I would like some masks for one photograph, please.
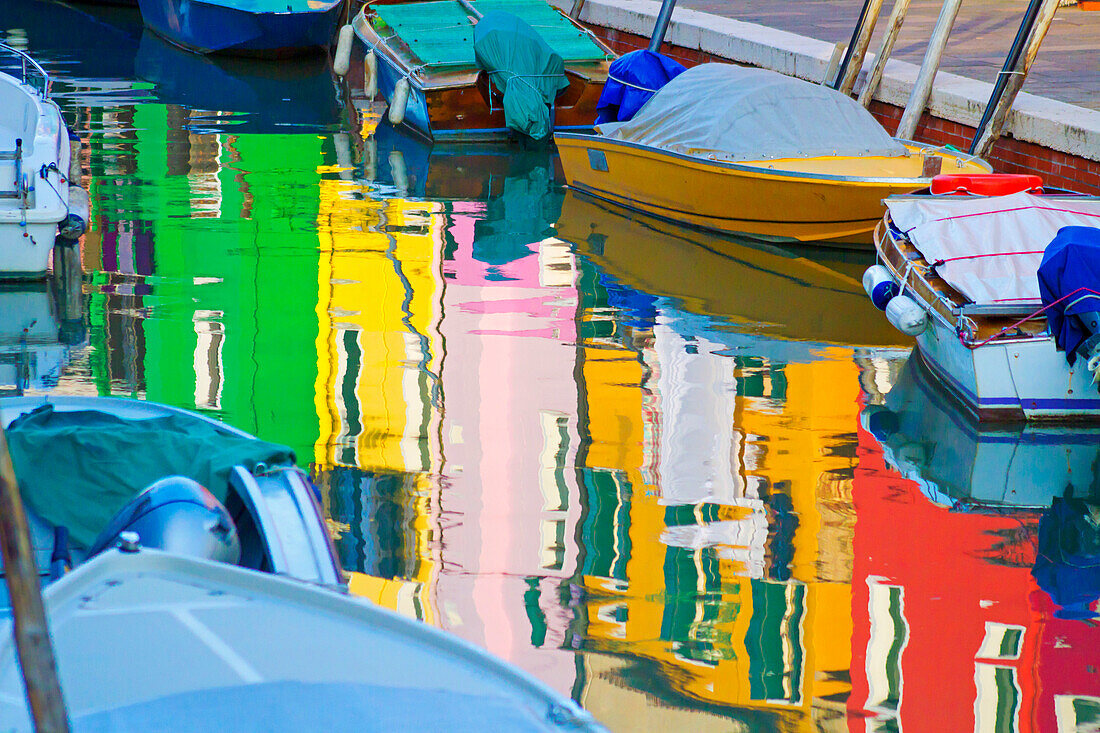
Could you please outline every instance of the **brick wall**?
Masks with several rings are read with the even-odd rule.
[[[1003,135],[995,144],[987,159],[995,172],[1039,174],[1047,185],[1091,194],[1100,195],[1100,162],[1054,150]],[[924,113],[913,137],[918,141],[935,145],[950,145],[965,151],[969,146],[975,131],[973,127],[943,119]],[[637,35],[595,26],[588,27],[617,53],[624,53],[648,46],[648,39]],[[690,67],[701,63],[727,60],[699,50],[671,46],[666,43],[660,48],[663,53]],[[901,118],[903,108],[877,101],[872,102],[870,111],[889,132],[894,133]]]

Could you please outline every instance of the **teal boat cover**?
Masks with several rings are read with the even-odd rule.
[[[502,92],[506,126],[539,141],[548,137],[552,129],[550,108],[559,92],[570,85],[564,73],[564,61],[533,28],[516,15],[500,10],[486,13],[474,28],[474,52],[478,67],[488,72],[495,87]]]
[[[429,2],[412,2],[372,5],[373,10],[383,25],[377,29],[383,37],[397,36],[426,67],[474,67],[473,33],[474,26],[465,9],[453,0],[434,0]],[[544,0],[474,0],[474,6],[484,15],[499,11],[506,11],[520,17],[531,27],[568,63],[604,61],[608,54],[589,34]]]
[[[74,543],[87,549],[110,520],[131,499],[155,481],[173,475],[187,476],[206,487],[223,503],[227,497],[230,471],[237,464],[251,470],[259,463],[276,465],[295,462],[293,451],[288,447],[238,435],[212,423],[182,414],[155,418],[128,420],[100,411],[60,411],[47,404],[14,420],[6,431],[9,447],[25,504],[37,515],[54,526],[66,526]]]

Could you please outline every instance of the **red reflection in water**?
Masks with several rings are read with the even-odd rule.
[[[987,514],[954,512],[929,502],[914,484],[886,468],[879,443],[861,427],[854,490],[857,519],[854,545],[852,690],[847,704],[851,731],[879,730],[866,719],[870,716],[877,725],[908,731],[1033,730],[1038,731],[1077,730],[1073,704],[1084,698],[1100,698],[1100,628],[1088,623],[1058,619],[1049,596],[1037,586],[1029,571],[1034,561],[1038,513]]]

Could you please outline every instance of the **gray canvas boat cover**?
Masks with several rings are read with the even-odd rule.
[[[920,196],[890,197],[886,201],[894,226],[904,232],[929,263],[936,263],[937,274],[975,304],[1040,304],[1037,271],[1047,246],[1063,226],[1100,226],[1100,197],[1044,197],[1022,192],[1000,197]]]
[[[872,115],[854,100],[835,90],[770,71],[709,62],[690,69],[668,82],[629,122],[601,124],[597,129],[602,135],[691,156],[730,162],[831,156],[904,156],[908,149],[888,135]]]

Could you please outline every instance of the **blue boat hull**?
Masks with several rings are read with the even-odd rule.
[[[328,8],[301,12],[252,12],[195,0],[138,0],[145,24],[155,32],[174,43],[200,53],[231,53],[253,55],[283,55],[328,45],[332,39],[342,6],[341,0],[335,0]]]

